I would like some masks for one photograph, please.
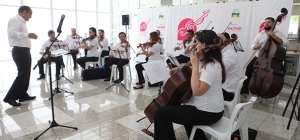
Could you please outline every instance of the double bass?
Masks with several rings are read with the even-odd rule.
[[[286,54],[286,50],[274,39],[270,36],[268,36],[268,38],[260,52],[258,57],[254,65],[254,71],[252,74],[251,81],[250,79],[249,89],[251,93],[260,97],[265,98],[272,98],[278,95],[283,87],[284,77],[285,74],[282,72],[283,64],[282,62],[285,60]],[[281,22],[282,18],[286,16],[288,12],[286,8],[282,8],[281,10],[281,14],[277,17],[271,28],[271,31],[274,31],[277,22]]]
[[[177,72],[172,75],[166,82],[165,86],[163,87],[164,91],[155,99],[148,105],[144,111],[144,112],[146,116],[152,124],[154,121],[154,115],[157,108],[164,106],[178,106],[182,103],[186,102],[192,97],[191,82],[190,84],[191,79],[192,71],[189,66],[191,65],[190,60],[184,67]],[[214,44],[209,45],[204,48],[197,53],[198,57],[207,52],[210,50],[215,49],[220,47],[222,43],[223,42],[221,38],[217,37],[214,40]]]

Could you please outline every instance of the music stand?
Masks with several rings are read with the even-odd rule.
[[[175,56],[169,53],[166,53],[167,56],[173,65],[180,66],[180,64]]]
[[[119,49],[116,49],[112,48],[111,51],[112,52],[114,53],[114,57],[116,57],[118,54],[120,59],[125,58],[129,60],[127,52],[124,50],[126,49],[122,50],[121,49],[121,53]],[[120,83],[125,89],[126,90],[129,92],[129,91],[121,81]],[[114,84],[110,86],[105,89],[106,90],[113,86],[117,84],[118,83],[114,83]],[[123,55],[124,51],[126,54],[126,56]],[[122,56],[121,54],[122,52]],[[129,64],[129,61],[128,62]]]
[[[52,84],[51,62],[50,57],[51,55],[50,48],[53,44],[55,42],[52,42],[49,47],[47,47],[45,54],[48,54],[49,58],[48,56],[48,62],[49,74],[50,94],[51,101],[52,117],[52,121],[49,127],[50,128],[48,128],[39,135],[33,139],[36,140],[47,131],[51,128],[61,126],[59,127],[71,128],[77,130],[79,129],[76,127],[72,127],[68,126],[60,125],[55,121],[54,116],[54,112],[53,97]],[[58,34],[55,39],[56,41],[57,37],[61,34],[61,30],[59,33],[58,31]]]
[[[295,91],[296,87],[298,84],[300,77],[300,73],[299,73],[295,84],[294,85],[293,89],[291,93],[288,101],[285,108],[283,113],[282,116],[284,116],[289,105],[290,101],[292,101],[293,108],[291,114],[288,124],[287,129],[289,129],[291,121],[293,117],[293,116],[295,112],[295,115],[298,121],[300,121],[300,107],[299,105],[298,112],[298,116],[295,111],[296,107],[297,104],[298,106],[298,100],[300,92],[300,84],[299,86],[295,101],[294,103],[292,99],[293,95],[294,91]]]

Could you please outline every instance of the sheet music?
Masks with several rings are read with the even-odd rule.
[[[153,61],[146,63],[142,64],[148,77],[151,84],[152,84],[168,79],[170,77],[168,71],[165,66],[163,61],[161,60],[156,60],[158,61]]]
[[[173,64],[177,66],[180,66],[180,64],[175,56],[169,53],[166,53],[167,56],[171,62]]]
[[[59,49],[57,50],[51,51],[51,55],[54,55],[56,57],[69,53],[69,52],[63,49]]]

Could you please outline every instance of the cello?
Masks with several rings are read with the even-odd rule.
[[[185,66],[175,73],[167,80],[165,85],[163,89],[165,90],[145,108],[144,113],[151,123],[150,126],[154,121],[154,115],[157,108],[164,106],[178,106],[182,103],[184,103],[188,101],[192,96],[193,95],[191,87],[191,79],[192,71],[190,67],[189,66],[191,65],[190,60]],[[220,48],[220,47],[223,42],[221,38],[217,36],[214,40],[214,44],[209,45],[204,48],[197,53],[198,57],[212,49]],[[148,131],[142,130],[143,131],[147,132]]]
[[[282,71],[282,63],[285,59],[286,55],[286,50],[274,39],[270,36],[268,36],[268,38],[260,52],[258,57],[254,65],[254,71],[250,80],[249,89],[251,93],[260,97],[265,98],[272,98],[278,95],[280,92],[283,86],[284,76],[285,75]],[[271,28],[271,31],[274,31],[277,22],[281,22],[282,18],[286,16],[288,12],[286,8],[282,8],[281,10],[281,14],[277,17]]]

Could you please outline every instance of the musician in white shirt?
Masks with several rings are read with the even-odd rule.
[[[66,37],[64,41],[65,42],[69,43],[68,44],[69,50],[70,48],[70,53],[68,54],[71,54],[73,61],[74,66],[73,69],[77,69],[77,65],[76,61],[78,52],[79,54],[78,50],[75,50],[75,49],[79,44],[80,46],[80,37],[76,32],[76,28],[71,28],[71,34]]]
[[[253,50],[257,50],[255,54],[255,57],[251,60],[247,66],[245,73],[245,74],[247,77],[248,78],[244,81],[243,86],[241,90],[241,94],[248,94],[249,92],[248,88],[249,86],[250,80],[252,76],[253,70],[255,68],[253,68],[255,61],[256,61],[261,49],[263,45],[263,44],[267,42],[268,36],[270,36],[278,43],[284,47],[287,42],[287,40],[284,34],[280,31],[276,29],[273,30],[275,31],[271,31],[271,28],[275,21],[274,18],[270,17],[269,17],[265,19],[265,24],[264,28],[265,30],[257,34],[252,43],[252,46]]]
[[[119,83],[123,81],[123,66],[129,63],[130,55],[130,51],[129,46],[130,48],[130,44],[126,39],[126,33],[122,32],[120,32],[119,35],[120,42],[115,45],[115,46],[111,48],[109,56],[110,58],[105,64],[100,67],[100,68],[104,68],[108,70],[106,71],[110,71],[110,67],[114,64],[116,64],[119,71],[119,79],[115,80],[114,83]],[[110,79],[108,78],[103,81],[110,81]]]
[[[43,44],[40,49],[40,54],[44,56],[38,61],[38,64],[40,77],[36,79],[38,80],[43,79],[45,78],[44,69],[44,64],[48,62],[48,54],[45,54],[46,49],[50,46],[53,40],[54,40],[54,42],[59,40],[55,40],[55,32],[53,30],[49,30],[51,31],[48,31],[48,35],[49,39],[43,43]],[[50,59],[56,63],[56,79],[59,80],[60,80],[60,76],[59,78],[61,66],[63,63],[62,55],[57,57],[51,57]],[[49,51],[51,51],[56,50],[58,46],[54,45],[50,47]]]
[[[239,78],[239,62],[238,60],[237,53],[235,52],[231,42],[229,34],[225,32],[226,33],[219,33],[218,35],[221,39],[222,37],[223,43],[221,47],[222,59],[222,60],[225,67],[226,75],[226,79],[224,83],[222,84],[222,88],[223,96],[225,101],[232,101],[235,95],[235,91],[238,84]]]
[[[186,37],[185,41],[184,39],[181,45],[174,48],[174,51],[179,50],[185,49],[184,50],[183,54],[181,54],[178,56],[176,56],[176,60],[177,59],[179,63],[187,63],[190,59],[190,57],[191,53],[195,46],[194,43],[193,39],[194,35],[194,31],[192,30],[187,30]],[[166,61],[167,64],[171,64],[173,66],[171,67],[176,67],[176,65],[171,63],[171,62],[168,58]]]
[[[79,45],[74,49],[77,50],[80,48],[85,48],[89,51],[87,51],[87,55],[86,57],[82,57],[77,59],[77,63],[84,69],[85,69],[85,63],[91,61],[93,62],[98,61],[99,57],[99,53],[97,49],[98,45],[98,40],[96,36],[97,36],[96,29],[94,27],[90,27],[92,28],[89,28],[89,36],[88,38],[83,40],[83,42],[80,47]]]
[[[99,51],[103,51],[101,53],[101,57],[107,56],[109,55],[108,40],[105,36],[105,33],[103,29],[99,29],[98,32],[98,42],[99,48],[98,46]]]
[[[13,47],[12,52],[12,56],[15,63],[17,67],[18,73],[18,74],[14,82],[10,88],[3,101],[13,106],[19,106],[22,104],[15,101],[19,99],[19,102],[35,99],[37,97],[33,96],[29,96],[27,92],[29,85],[31,69],[31,53],[30,55],[31,44],[30,39],[37,39],[38,36],[34,33],[28,33],[28,31],[26,25],[26,21],[27,21],[31,18],[32,14],[32,9],[28,6],[21,6],[18,10],[18,15],[15,16],[9,19],[8,24],[7,32],[8,36],[8,39],[10,47]]]
[[[145,43],[144,45],[140,44],[139,46],[141,47],[142,51],[142,52],[137,54],[137,56],[142,54],[149,58],[148,62],[154,61],[157,60],[161,60],[160,52],[161,48],[161,44],[159,42],[159,37],[157,33],[158,32],[151,32],[150,35],[150,42]],[[146,69],[141,65],[147,62],[143,62],[141,63],[135,65],[135,66],[137,73],[139,81],[136,86],[137,87],[132,87],[135,89],[139,89],[143,88],[144,77],[142,71]],[[147,48],[147,52],[146,50]]]

